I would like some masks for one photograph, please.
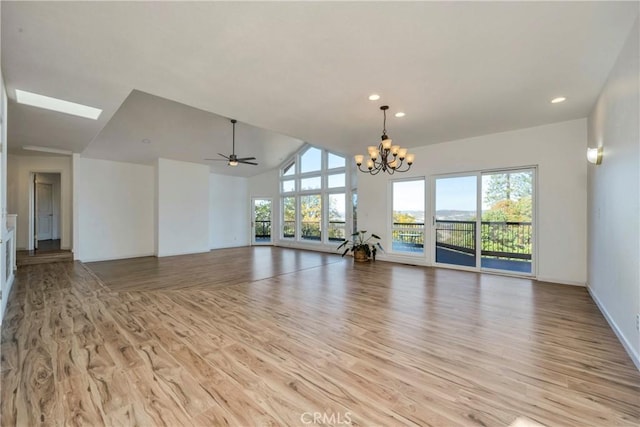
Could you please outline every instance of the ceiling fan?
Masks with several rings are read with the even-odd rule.
[[[220,153],[216,153],[224,159],[204,159],[211,161],[227,161],[228,166],[236,166],[240,163],[252,165],[258,165],[258,163],[249,161],[257,158],[253,157],[238,158],[235,152],[235,125],[237,120],[231,118],[231,122],[233,126],[232,155],[227,156]]]

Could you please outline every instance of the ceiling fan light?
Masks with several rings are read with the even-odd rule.
[[[230,160],[228,163],[229,166],[234,166],[234,167],[238,165],[238,161],[236,161]]]

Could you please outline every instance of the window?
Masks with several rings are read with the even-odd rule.
[[[413,254],[424,254],[424,231],[425,209],[425,182],[423,178],[418,180],[410,180],[396,181],[392,182],[392,251]]]
[[[295,181],[296,180],[284,180],[283,182],[282,180],[281,191],[284,192],[292,192],[296,190]]]
[[[282,231],[283,237],[288,239],[295,238],[296,234],[296,197],[283,197],[283,224]]]
[[[322,162],[322,150],[312,147],[304,152],[301,156],[301,172],[302,174],[310,172],[320,171]]]
[[[328,153],[328,169],[343,168],[345,167],[345,158],[341,156],[336,155],[332,153]]]
[[[316,190],[321,188],[321,178],[322,177],[319,176],[315,177],[305,178],[301,179],[301,184],[300,186],[302,191],[307,190]]]
[[[295,162],[292,162],[282,169],[282,176],[293,176],[295,173]]]
[[[321,241],[322,209],[321,195],[317,194],[315,195],[307,195],[301,197],[301,204],[300,208],[301,212],[301,238],[305,240],[312,240]]]
[[[340,241],[346,238],[346,211],[345,202],[346,200],[344,192],[337,194],[328,194],[328,213],[329,217],[328,230],[328,237],[330,241]]]
[[[358,200],[357,191],[354,190],[352,193],[352,228],[353,232],[357,231],[358,230],[357,221],[357,212]]]
[[[352,229],[352,206],[354,185],[349,183],[353,178],[351,171],[346,168],[346,160],[344,156],[313,147],[307,146],[286,163],[280,171],[281,213],[281,238],[290,239],[296,242],[319,243],[334,245],[348,236]]]
[[[328,182],[327,184],[328,188],[335,188],[344,187],[345,185],[345,173],[340,173],[342,174],[338,174],[330,175],[328,177]]]

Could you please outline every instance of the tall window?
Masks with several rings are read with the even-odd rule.
[[[284,238],[296,238],[296,196],[290,196],[288,197],[283,197],[283,206],[282,210],[283,214],[283,219],[282,232]]]
[[[410,180],[396,181],[392,182],[392,251],[405,253],[420,254],[424,254],[425,208],[425,182],[423,178],[418,180]]]
[[[280,174],[280,188],[282,208],[281,221],[281,238],[293,241],[332,244],[345,238],[350,231],[346,221],[351,212],[351,197],[348,183],[350,174],[346,167],[346,157],[314,147],[307,146],[284,165]]]

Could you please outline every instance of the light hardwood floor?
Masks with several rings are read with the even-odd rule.
[[[358,264],[334,255],[267,247],[220,250],[206,254],[158,259],[147,258],[87,264],[61,263],[20,267],[2,327],[0,416],[2,425],[236,425],[313,425],[313,421],[336,425],[373,425],[506,426],[521,416],[549,426],[637,426],[640,421],[640,376],[585,289],[513,278],[384,263]]]

